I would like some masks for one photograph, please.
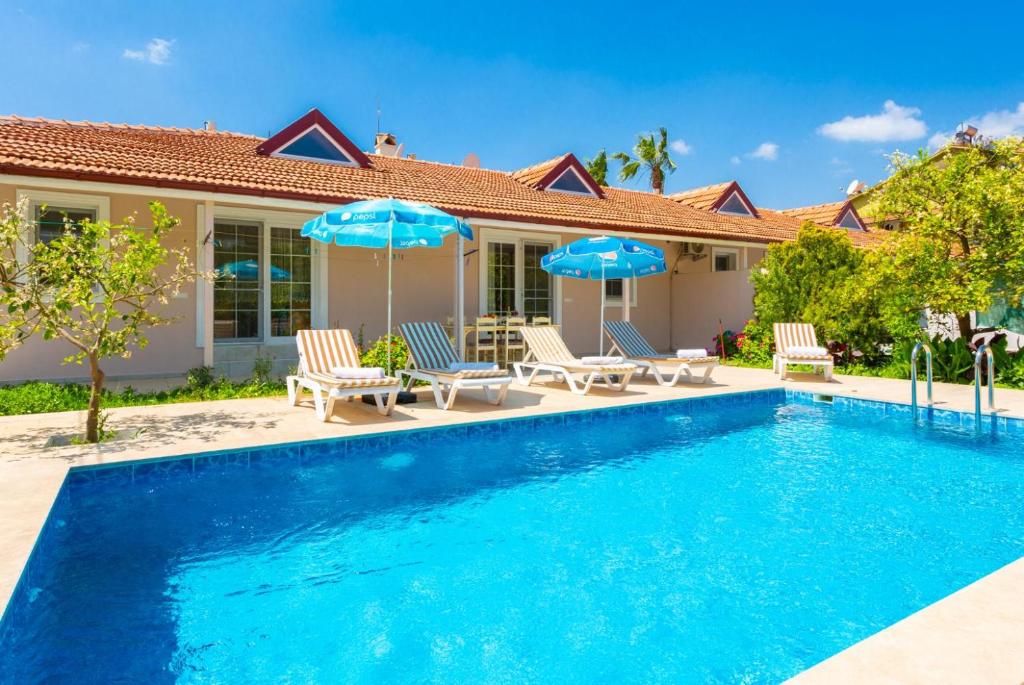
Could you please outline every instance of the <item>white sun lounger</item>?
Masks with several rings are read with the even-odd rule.
[[[583,395],[589,392],[595,381],[600,381],[607,387],[618,392],[625,389],[637,367],[631,363],[589,365],[574,357],[565,344],[557,328],[550,326],[529,326],[520,328],[528,349],[523,361],[513,364],[519,384],[530,386],[540,372],[548,372],[553,374],[556,380],[563,379],[573,393]],[[581,387],[573,374],[583,375]],[[523,375],[525,370],[529,370],[529,377]],[[619,381],[614,381],[612,377],[620,377]]]
[[[404,380],[408,391],[415,380],[429,381],[437,407],[446,411],[452,407],[459,390],[469,388],[483,388],[487,401],[498,406],[505,400],[512,377],[505,371],[499,369],[457,368],[463,363],[440,324],[436,322],[401,323],[400,330],[410,351],[406,369],[398,372],[399,378]]]
[[[786,379],[788,365],[801,364],[821,368],[826,381],[831,381],[834,364],[834,360],[831,354],[822,354],[812,353],[808,350],[819,347],[813,325],[808,323],[775,323],[773,327],[776,351],[773,357],[773,371],[780,374],[781,381]]]
[[[659,354],[640,333],[632,323],[627,321],[608,321],[604,323],[605,330],[612,342],[611,352],[619,354],[639,367],[641,378],[650,371],[658,384],[665,386],[674,386],[684,375],[689,383],[695,380],[692,370],[703,369],[703,374],[696,382],[703,384],[709,380],[712,372],[719,363],[719,356],[710,356],[681,358],[676,355],[667,355]],[[671,375],[661,373],[657,365],[675,366],[675,372]]]
[[[297,406],[301,399],[302,389],[308,389],[312,394],[317,417],[324,422],[331,420],[336,399],[344,398],[349,402],[355,396],[373,394],[379,414],[387,416],[392,413],[400,387],[400,381],[395,377],[371,378],[341,378],[333,374],[332,369],[339,367],[356,368],[361,367],[360,356],[350,331],[345,329],[327,330],[299,330],[296,336],[299,358],[298,374],[286,377],[290,404]]]

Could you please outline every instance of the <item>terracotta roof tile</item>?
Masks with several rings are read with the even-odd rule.
[[[607,187],[604,198],[541,191],[524,184],[522,179],[549,170],[565,156],[513,173],[369,154],[371,168],[359,168],[321,162],[257,155],[256,149],[264,139],[230,132],[0,117],[0,173],[54,177],[338,203],[389,196],[426,202],[462,216],[514,220],[602,231],[620,230],[651,234],[764,243],[792,239],[801,221],[770,211],[761,218],[722,215],[651,193]]]
[[[668,197],[678,202],[700,209],[709,209],[717,203],[725,192],[734,184],[734,180],[726,182],[687,190],[671,194]]]
[[[780,210],[780,213],[793,217],[805,220],[809,220],[822,225],[835,225],[848,205],[848,201],[840,201],[830,203]]]

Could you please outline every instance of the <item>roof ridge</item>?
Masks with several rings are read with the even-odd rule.
[[[510,175],[516,172],[511,171],[481,167],[468,167],[460,163],[405,157],[397,157],[389,155],[385,155],[374,152],[365,153],[371,158],[375,158],[405,162],[416,163],[439,166],[463,169],[470,169],[476,171],[483,171],[506,175]]]
[[[773,210],[782,213],[796,212],[799,211],[804,211],[826,207],[833,206],[840,206],[850,202],[849,198],[844,200],[840,200],[803,206],[795,207],[779,210]]]
[[[574,156],[572,152],[565,152],[565,153],[543,161],[518,169],[514,170],[508,173],[515,174],[523,174],[527,172],[539,169],[543,167],[551,165],[560,161],[571,155]]]
[[[258,139],[263,140],[258,135],[222,130],[212,130],[183,127],[174,127],[139,124],[100,122],[85,120],[72,120],[41,117],[25,117],[12,114],[10,115],[0,115],[0,123],[5,122],[33,125],[37,124],[58,125],[80,128],[88,128],[106,130],[112,129],[195,134],[200,135],[240,137]]]
[[[671,197],[683,195],[694,194],[708,191],[715,188],[724,187],[737,183],[734,179],[730,180],[698,187],[675,192],[668,195],[667,197]]]

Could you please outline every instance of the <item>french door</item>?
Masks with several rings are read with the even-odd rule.
[[[537,316],[556,318],[555,295],[556,285],[551,276],[540,267],[542,257],[556,247],[554,240],[520,237],[513,235],[496,234],[483,237],[483,256],[481,313],[501,315],[523,315],[529,320]]]

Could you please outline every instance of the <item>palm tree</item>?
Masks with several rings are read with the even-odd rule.
[[[633,148],[633,155],[623,152],[615,153],[612,157],[623,164],[619,174],[620,181],[627,181],[633,178],[642,171],[649,173],[652,190],[659,194],[663,194],[666,173],[671,173],[675,171],[678,165],[669,157],[667,128],[660,127],[657,141],[653,133],[638,136],[637,142]]]
[[[585,165],[588,172],[598,185],[603,186],[607,186],[608,157],[605,149],[601,149],[594,157],[585,161]]]

